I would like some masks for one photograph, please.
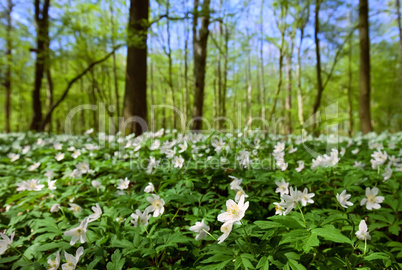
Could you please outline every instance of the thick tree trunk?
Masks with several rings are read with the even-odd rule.
[[[32,93],[33,111],[33,116],[30,128],[32,130],[41,131],[42,112],[41,95],[42,80],[44,76],[45,71],[45,67],[48,63],[49,37],[49,26],[48,13],[50,4],[50,0],[45,0],[41,8],[41,0],[35,0],[34,4],[35,6],[35,21],[37,30],[37,34],[36,43],[37,41],[36,55],[35,72],[34,89]]]
[[[5,107],[5,133],[9,133],[11,129],[10,127],[11,109],[11,96],[12,86],[11,82],[12,62],[12,39],[11,35],[12,29],[12,20],[11,15],[14,5],[11,0],[8,0],[8,9],[6,14],[7,24],[7,28],[6,53],[6,57],[7,65],[4,84],[6,92]]]
[[[359,86],[360,90],[359,109],[360,123],[363,134],[373,131],[371,120],[370,107],[370,46],[369,33],[368,12],[369,14],[368,0],[359,0],[359,26],[360,48],[360,71]]]
[[[320,106],[322,97],[323,87],[321,73],[322,68],[321,67],[320,43],[320,41],[318,37],[319,31],[319,12],[320,8],[321,0],[317,0],[316,2],[315,9],[315,28],[314,33],[316,57],[316,65],[317,87],[317,93],[315,102],[313,106],[313,131],[316,136],[318,136],[320,132],[316,129],[318,125],[319,127],[319,122],[317,122],[316,115]]]
[[[193,114],[193,118],[198,118],[203,117],[204,88],[205,84],[206,58],[207,60],[207,42],[209,33],[209,29],[208,29],[210,18],[209,10],[210,0],[204,0],[202,4],[201,12],[200,17],[198,13],[199,0],[194,0],[193,32],[193,51],[194,59],[194,93]],[[192,125],[192,130],[201,130],[202,125],[202,121],[200,119],[196,119]],[[201,25],[199,30],[197,30],[198,20],[199,16],[201,20]]]
[[[147,81],[147,37],[149,10],[149,0],[131,0],[129,14],[128,35],[129,39],[127,51],[127,62],[126,81],[124,101],[123,115],[126,120],[134,116],[142,118],[146,123],[147,119],[147,99],[146,95]],[[126,126],[126,130],[133,132],[138,136],[145,131],[139,122],[135,121]]]

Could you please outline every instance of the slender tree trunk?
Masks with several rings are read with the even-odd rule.
[[[185,118],[187,124],[187,120],[190,114],[190,105],[189,92],[188,79],[189,81],[188,74],[188,44],[189,36],[188,21],[186,18],[185,25],[185,31],[184,36],[185,34],[184,54],[184,73],[185,93]]]
[[[48,111],[50,111],[54,101],[54,87],[50,69],[48,64],[46,67],[47,91],[46,94],[46,106]],[[53,131],[52,130],[52,123],[51,116],[46,126],[45,125],[45,129],[49,132]]]
[[[112,56],[112,63],[114,84],[116,109],[116,113],[117,119],[116,123],[117,127],[119,125],[120,109],[120,101],[118,84],[117,71],[116,62],[116,58],[115,51]],[[112,46],[115,47],[116,45],[114,33],[115,29],[114,24],[113,5],[110,5],[111,21],[111,28],[112,42]]]
[[[6,15],[7,23],[7,30],[6,36],[7,34],[6,47],[6,57],[7,65],[4,84],[6,92],[5,107],[5,133],[9,133],[11,129],[10,127],[11,109],[11,97],[12,85],[11,81],[12,67],[12,38],[11,34],[12,30],[12,20],[11,15],[14,5],[11,0],[7,0],[8,8]]]
[[[193,113],[193,117],[196,118],[203,117],[204,88],[205,84],[205,76],[207,53],[207,42],[209,33],[209,29],[208,29],[210,18],[209,10],[210,0],[204,0],[202,4],[201,12],[200,17],[198,13],[199,0],[194,0],[193,32],[193,36],[194,74],[194,94]],[[198,119],[198,120],[193,121],[192,130],[200,130],[202,126],[202,121]],[[197,30],[198,22],[199,16],[201,20],[201,25],[199,30]]]
[[[33,116],[30,128],[31,130],[40,131],[41,127],[42,115],[41,93],[42,81],[45,71],[45,65],[47,65],[48,58],[49,42],[49,35],[48,31],[49,27],[48,13],[50,4],[50,0],[45,0],[41,8],[41,0],[35,0],[34,4],[35,6],[35,20],[37,31],[37,36],[36,41],[37,45],[36,52],[35,75],[34,85],[34,89],[32,93],[33,111]]]
[[[281,7],[281,20],[284,25],[283,24],[282,29],[278,23],[278,27],[281,33],[281,44],[279,48],[279,77],[277,85],[272,108],[269,119],[270,121],[274,115],[276,108],[280,91],[282,86],[282,73],[283,65],[284,51],[285,41],[286,23],[284,19],[286,16],[285,7]]]
[[[315,25],[314,34],[316,57],[316,64],[317,86],[317,93],[315,102],[313,106],[313,129],[314,135],[318,136],[319,134],[319,130],[316,130],[318,124],[319,127],[319,122],[317,122],[316,115],[320,106],[322,97],[323,88],[322,79],[321,75],[322,75],[320,48],[320,41],[318,37],[319,31],[319,15],[321,0],[316,0],[315,11]]]
[[[300,125],[303,126],[304,124],[304,114],[303,101],[302,86],[301,88],[302,80],[302,75],[301,77],[302,72],[301,55],[302,45],[304,37],[304,27],[300,29],[300,44],[298,48],[297,57],[298,61],[297,72],[297,90],[298,110],[298,116]]]
[[[263,12],[264,0],[261,1],[260,19],[261,23],[260,28],[260,34],[261,36],[259,52],[260,54],[260,94],[261,112],[261,116],[262,120],[265,120],[265,105],[266,107],[265,100],[266,100],[265,93],[264,71],[264,59],[263,55],[264,35],[264,28],[263,30],[264,21]]]
[[[226,104],[227,90],[227,86],[228,66],[228,51],[229,35],[229,31],[227,26],[225,26],[225,38],[224,45],[225,49],[224,62],[223,81],[223,96],[221,108],[222,110],[222,116],[225,117],[226,115]],[[226,126],[226,121],[224,121],[222,127],[225,128]]]
[[[250,57],[250,53],[249,51],[247,58],[247,67],[246,76],[247,84],[247,107],[248,117],[248,121],[251,122],[252,118],[252,100],[251,102],[252,96],[252,85],[251,68]]]
[[[351,38],[349,41],[348,63],[348,86],[347,90],[348,102],[348,114],[349,118],[348,125],[348,133],[349,137],[352,137],[353,133],[354,126],[353,111],[353,107],[352,86],[353,75],[352,66],[352,51],[353,47],[352,40]],[[350,12],[349,21],[351,25],[353,21],[353,20],[352,16],[353,12]]]
[[[124,100],[123,115],[126,120],[134,116],[139,117],[146,122],[147,120],[147,98],[146,94],[147,84],[147,37],[149,10],[149,0],[131,0],[130,5],[128,29],[128,36],[129,40],[127,48],[127,60],[126,83]],[[137,136],[142,134],[145,130],[138,121],[132,123],[127,128],[130,132],[134,132]]]
[[[292,58],[294,46],[294,35],[292,35],[291,40],[291,44],[288,52],[287,59],[287,75],[288,79],[287,86],[287,94],[285,106],[286,110],[286,133],[291,135],[292,131],[291,115],[292,99]]]
[[[399,85],[402,85],[402,26],[401,9],[400,0],[396,0],[397,18],[398,27],[399,33],[399,76],[398,81],[399,79]]]
[[[167,23],[167,45],[168,67],[168,71],[169,77],[168,81],[169,87],[171,94],[172,100],[172,104],[173,108],[176,108],[176,104],[174,92],[173,78],[172,63],[171,39],[170,30],[170,23],[169,18],[166,23]],[[175,111],[172,111],[173,128],[176,129],[177,127],[176,119],[176,115]],[[166,13],[168,17],[169,15],[169,11],[170,7],[169,0],[168,0],[166,4]]]
[[[359,109],[360,123],[363,134],[365,134],[372,131],[373,129],[371,121],[370,106],[370,48],[369,31],[368,12],[369,14],[368,0],[359,0],[359,26],[360,48],[360,71],[359,86],[360,90]]]

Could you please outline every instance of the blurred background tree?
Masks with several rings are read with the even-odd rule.
[[[352,135],[359,131],[400,131],[402,126],[402,33],[400,0],[191,0],[97,0],[0,0],[0,102],[5,108],[1,111],[0,132],[14,132],[32,130],[63,133],[67,112],[82,104],[105,104],[105,110],[82,110],[74,116],[73,131],[78,134],[91,127],[97,129],[102,121],[113,134],[122,122],[119,117],[141,116],[148,121],[149,128],[180,128],[193,117],[204,117],[210,120],[213,128],[231,128],[231,124],[218,116],[227,117],[233,121],[233,128],[243,128],[253,119],[252,127],[263,127],[262,121],[282,118],[279,133],[301,133],[303,123],[332,103],[337,102],[339,116],[336,120],[341,134]],[[325,133],[324,123],[306,127],[309,132]],[[199,120],[188,125],[198,129],[208,127]],[[139,134],[141,130],[132,125],[128,129]],[[182,118],[172,107],[183,113]],[[141,56],[131,57],[139,52]]]

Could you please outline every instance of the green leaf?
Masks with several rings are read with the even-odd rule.
[[[306,270],[306,269],[303,265],[299,264],[296,260],[292,259],[290,259],[289,258],[288,263],[292,270]]]
[[[311,232],[311,234],[306,240],[303,246],[303,249],[305,253],[309,253],[312,247],[317,246],[319,246],[319,241],[316,232]]]
[[[334,226],[330,225],[323,228],[317,228],[312,230],[312,232],[316,233],[319,236],[325,239],[326,240],[332,241],[338,243],[347,243],[352,245],[353,243],[350,239],[341,233],[340,230],[336,229]]]
[[[364,257],[364,259],[369,261],[374,260],[380,259],[389,260],[390,258],[391,257],[387,254],[382,252],[376,252],[378,253],[373,253],[369,255]]]
[[[107,265],[107,269],[110,270],[121,270],[123,267],[125,262],[125,258],[122,258],[122,255],[119,249],[117,249],[111,257],[111,262],[108,262]]]
[[[258,269],[267,270],[269,269],[269,262],[267,257],[265,256],[261,258],[258,263],[256,268]]]

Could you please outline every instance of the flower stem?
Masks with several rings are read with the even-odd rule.
[[[244,225],[242,221],[240,219],[240,222],[245,233],[247,237],[247,239],[245,236],[245,239],[251,250],[253,254],[254,255],[255,255],[254,250],[251,243],[251,239],[246,230]]]
[[[304,215],[299,204],[297,204],[298,207],[302,217],[306,230],[307,228],[307,226],[306,221]]]
[[[367,243],[367,239],[365,236],[365,243],[363,256],[365,256],[366,252]]]
[[[210,233],[204,229],[201,230],[203,231],[213,238],[216,242],[218,240]]]

